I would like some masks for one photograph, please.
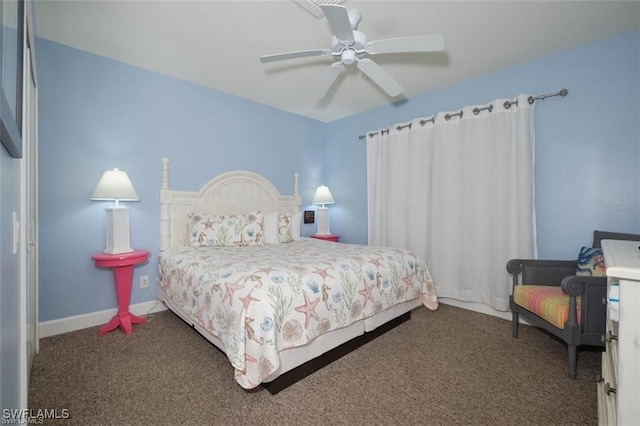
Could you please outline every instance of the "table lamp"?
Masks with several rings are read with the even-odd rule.
[[[130,213],[128,207],[120,205],[120,201],[139,201],[138,196],[126,172],[120,170],[116,169],[106,171],[102,176],[91,196],[91,200],[102,200],[115,201],[115,205],[111,206],[105,208],[106,214],[106,247],[103,252],[109,254],[131,253],[133,250],[130,246]]]
[[[317,188],[311,204],[320,204],[322,206],[318,208],[318,220],[317,235],[330,235],[330,222],[328,209],[325,204],[334,204],[335,202],[333,197],[327,186],[322,185]]]

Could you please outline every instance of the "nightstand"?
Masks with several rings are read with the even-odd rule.
[[[134,250],[133,252],[118,254],[112,254],[98,253],[91,256],[97,267],[110,268],[113,270],[118,306],[118,312],[108,323],[99,329],[99,334],[103,335],[119,326],[126,334],[132,334],[132,324],[146,323],[146,319],[129,313],[129,309],[133,272],[133,266],[139,264],[146,262],[150,253],[148,250]]]
[[[339,240],[339,235],[333,234],[328,234],[322,235],[318,234],[314,234],[309,237],[316,239],[317,239],[334,242],[338,242]]]

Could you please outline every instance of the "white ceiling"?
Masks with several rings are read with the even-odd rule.
[[[319,102],[314,99],[315,86],[331,63],[332,58],[308,58],[265,64],[259,63],[259,55],[329,47],[331,32],[325,19],[315,17],[298,4],[290,0],[268,1],[197,1],[37,0],[35,4],[37,36],[56,42],[205,86],[318,120],[328,122],[408,97],[421,94],[629,31],[640,30],[640,1],[530,1],[526,0],[494,1],[346,1],[345,6],[361,11],[362,20],[358,28],[372,40],[422,34],[442,33],[446,51],[436,53],[379,55],[372,58],[407,89],[399,98],[390,98],[354,67],[340,77],[325,99]]]

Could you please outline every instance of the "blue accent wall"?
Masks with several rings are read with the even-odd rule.
[[[569,96],[551,98],[536,103],[536,146],[535,189],[539,257],[553,259],[575,259],[581,245],[590,246],[594,229],[640,233],[640,32],[633,32],[455,85],[444,89],[329,123],[327,127],[327,154],[326,181],[337,202],[332,208],[332,231],[341,235],[341,241],[367,243],[366,156],[366,142],[358,139],[359,135],[395,124],[470,105],[483,104],[498,98],[511,98],[521,93],[540,94],[552,93],[566,87],[569,91]],[[491,191],[493,188],[478,188],[478,191]]]
[[[589,245],[593,229],[640,233],[640,33],[634,32],[522,65],[330,123],[323,123],[38,38],[37,60],[39,80],[40,321],[47,321],[116,307],[111,272],[94,268],[89,255],[105,247],[105,203],[88,200],[103,171],[117,166],[128,173],[142,201],[128,204],[131,209],[131,245],[152,250],[151,262],[135,269],[131,303],[153,300],[159,242],[159,193],[162,156],[170,157],[171,185],[174,189],[195,189],[214,175],[238,168],[262,173],[284,194],[292,193],[292,174],[299,171],[303,208],[307,208],[318,184],[328,184],[337,203],[330,207],[332,232],[340,234],[342,242],[367,243],[366,172],[366,142],[357,138],[366,132],[420,117],[522,93],[543,94],[566,88],[571,92],[564,98],[552,98],[537,105],[536,198],[539,255],[546,258],[575,258],[581,245]],[[138,289],[139,275],[150,275],[150,289]],[[303,225],[303,235],[313,234],[316,225]]]
[[[113,308],[117,305],[111,271],[94,268],[90,255],[105,248],[105,208],[109,202],[90,201],[90,196],[104,170],[115,168],[127,171],[141,201],[126,203],[130,210],[132,247],[150,249],[153,255],[148,263],[135,268],[131,304],[154,300],[159,242],[159,193],[162,169],[161,157],[167,156],[170,160],[171,188],[181,190],[196,190],[216,174],[238,169],[252,170],[268,178],[282,194],[293,194],[294,172],[300,172],[300,189],[304,208],[309,205],[316,186],[320,185],[324,166],[326,124],[290,113],[38,38],[37,60],[40,88],[39,94],[40,320],[45,321]],[[149,275],[151,284],[148,289],[139,289],[139,275]],[[302,227],[305,235],[314,233],[313,224]]]

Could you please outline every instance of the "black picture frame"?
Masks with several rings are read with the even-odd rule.
[[[23,71],[24,16],[24,0],[1,0],[0,16],[2,24],[0,34],[0,84],[0,141],[12,158],[22,158],[22,111]]]

